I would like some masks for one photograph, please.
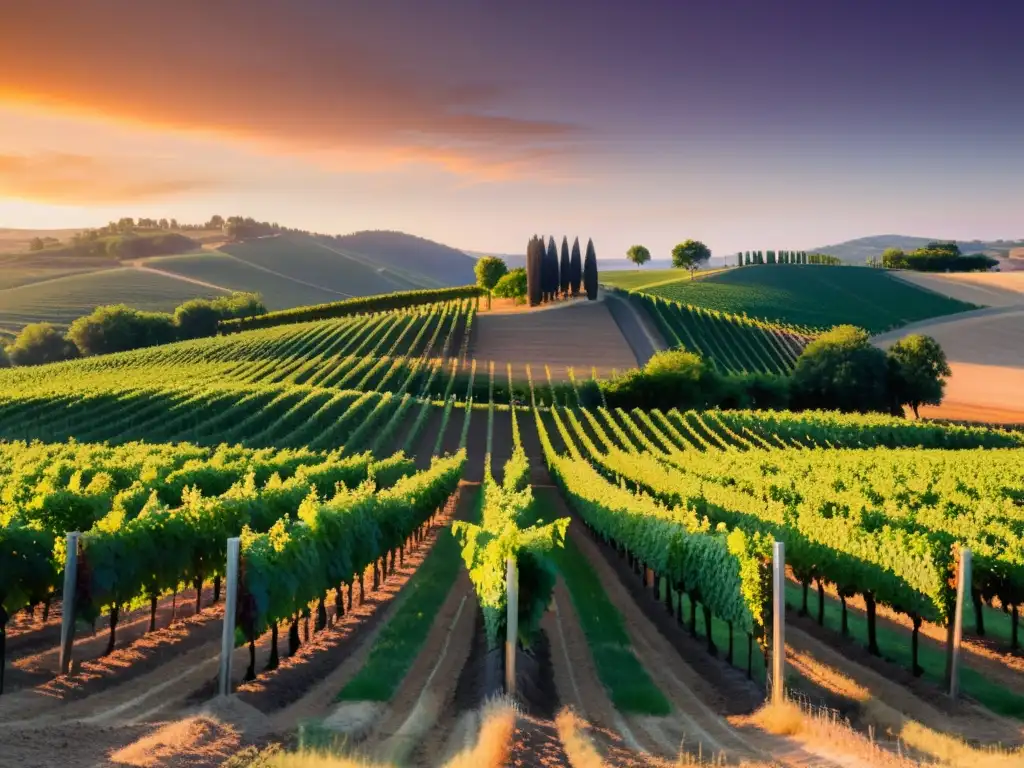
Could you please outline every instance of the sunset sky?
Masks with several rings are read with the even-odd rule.
[[[1024,237],[1024,3],[1019,0],[631,0],[517,0],[278,0],[149,2],[145,0],[2,0],[0,14],[0,227],[88,227],[127,215],[202,221],[214,213],[247,215],[332,234],[365,229],[398,229],[480,252],[520,252],[533,232],[593,237],[600,256],[621,256],[632,242],[645,243],[658,258],[687,236],[702,239],[719,255],[742,249],[803,249],[871,234],[894,233],[964,239]]]

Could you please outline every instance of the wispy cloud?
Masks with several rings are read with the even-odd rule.
[[[127,203],[163,199],[212,188],[217,185],[211,178],[190,178],[169,174],[167,169],[136,162],[129,164],[114,159],[53,152],[28,155],[0,154],[0,197],[4,197],[60,204],[92,204]]]
[[[0,48],[0,102],[40,105],[58,110],[176,130],[196,131],[256,142],[278,152],[329,152],[359,154],[364,164],[431,163],[458,174],[502,178],[536,171],[538,161],[550,163],[580,136],[580,127],[557,121],[517,116],[503,106],[511,87],[466,73],[429,72],[399,44],[385,45],[360,35],[360,5],[299,0],[288,7],[262,0],[242,4],[181,1],[171,7],[123,0],[52,0],[44,4],[23,3],[4,14],[4,43]]]

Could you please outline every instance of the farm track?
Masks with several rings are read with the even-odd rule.
[[[525,314],[491,315],[482,313],[475,317],[469,355],[481,361],[494,361],[496,371],[505,371],[507,363],[511,363],[515,380],[525,380],[525,367],[530,365],[535,381],[543,381],[545,364],[549,365],[554,380],[568,381],[568,369],[573,368],[580,378],[589,378],[592,368],[597,368],[599,374],[608,375],[613,369],[623,371],[636,367],[637,358],[603,301],[571,304],[560,310]],[[560,345],[558,354],[551,353],[552,338],[558,338]]]
[[[632,349],[640,366],[644,365],[658,352],[668,349],[668,345],[662,337],[657,328],[653,327],[648,318],[643,316],[632,303],[610,292],[602,291],[608,309],[623,335]]]

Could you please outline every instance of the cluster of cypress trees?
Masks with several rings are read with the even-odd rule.
[[[841,260],[836,257],[829,256],[824,254],[788,251],[753,251],[741,252],[737,254],[737,264],[740,266],[756,264],[814,264],[837,265],[841,264]]]
[[[526,255],[527,295],[530,307],[555,299],[579,296],[582,288],[589,300],[596,300],[598,280],[596,256],[592,240],[588,240],[585,258],[581,259],[579,239],[575,239],[570,253],[567,237],[563,237],[560,254],[553,237],[549,237],[546,248],[542,238],[535,235],[529,241]]]

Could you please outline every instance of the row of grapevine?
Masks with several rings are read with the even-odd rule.
[[[293,630],[311,602],[318,601],[318,624],[323,625],[326,593],[335,590],[336,612],[343,613],[343,585],[349,585],[349,610],[352,606],[352,585],[358,583],[362,594],[364,571],[375,564],[374,579],[387,575],[412,538],[418,538],[422,527],[456,490],[466,458],[463,450],[453,456],[434,460],[429,469],[398,481],[393,487],[378,491],[371,485],[340,491],[327,501],[309,497],[299,503],[295,517],[283,517],[262,532],[247,525],[241,533],[239,591],[235,639],[250,643],[250,663],[246,679],[255,677],[255,640],[269,628],[273,633],[275,649],[279,622],[291,621]]]
[[[363,297],[320,305],[308,306],[268,313],[263,315],[222,322],[220,326],[223,333],[233,333],[250,329],[333,318],[356,314],[386,311],[458,299],[479,297],[482,293],[478,285],[449,288],[400,292]]]
[[[913,662],[916,670],[917,635],[922,619],[948,624],[953,602],[951,582],[958,550],[969,546],[976,553],[973,584],[976,603],[994,597],[1014,611],[1024,597],[1024,516],[1016,506],[1024,496],[1024,484],[1015,468],[1020,466],[1020,451],[894,452],[889,450],[816,452],[754,448],[724,463],[721,457],[661,450],[652,445],[628,452],[606,440],[594,441],[572,413],[569,420],[576,428],[574,441],[607,476],[673,505],[684,504],[714,522],[772,535],[787,544],[787,559],[806,590],[811,581],[819,581],[819,602],[824,581],[835,585],[843,604],[853,594],[863,594],[869,609],[869,648],[876,652],[874,606],[878,601],[910,616],[914,627]],[[638,437],[645,431],[626,413],[620,415]],[[880,491],[878,478],[888,478],[890,486]]]
[[[519,583],[518,621],[519,640],[524,647],[530,647],[539,629],[540,620],[550,602],[556,579],[556,570],[547,555],[553,548],[563,546],[569,519],[564,518],[545,525],[539,524],[529,480],[529,462],[520,442],[516,411],[512,408],[514,447],[512,455],[504,467],[501,483],[492,476],[491,465],[494,404],[492,398],[489,404],[487,446],[480,496],[479,524],[461,521],[453,523],[453,533],[462,545],[462,556],[482,609],[487,643],[490,648],[498,647],[507,631],[507,560],[516,560]],[[490,369],[492,392],[494,371],[492,363]]]
[[[568,451],[567,455],[556,452],[539,411],[535,411],[539,436],[548,466],[556,483],[585,524],[599,537],[613,546],[641,571],[652,570],[655,586],[662,577],[678,593],[687,592],[691,597],[691,605],[702,603],[707,619],[714,615],[763,644],[770,608],[768,597],[770,538],[762,533],[748,533],[737,527],[714,526],[684,506],[671,507],[612,483],[590,464],[576,446],[557,408],[549,412]]]
[[[658,296],[640,293],[630,293],[629,298],[650,316],[670,346],[696,352],[706,359],[713,361],[720,370],[733,373],[758,372],[762,373],[785,374],[791,371],[804,347],[809,343],[811,337],[795,330],[713,310],[681,304]]]

